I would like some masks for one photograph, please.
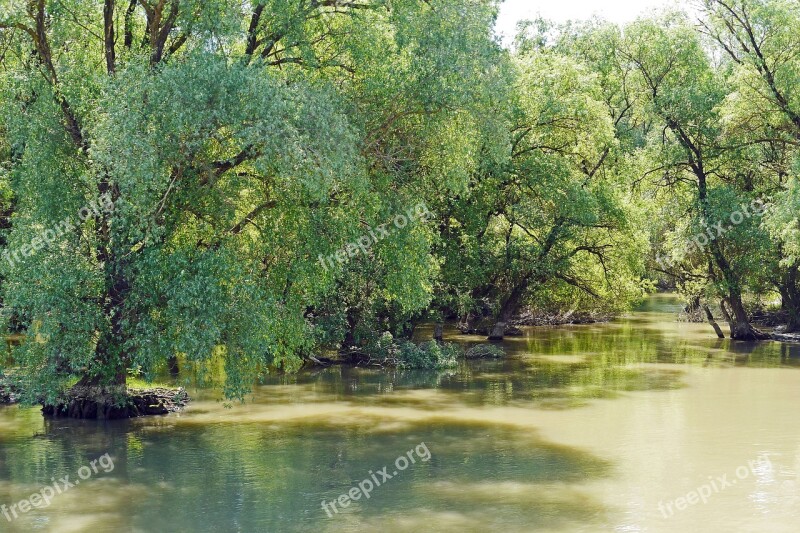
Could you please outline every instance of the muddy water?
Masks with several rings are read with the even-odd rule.
[[[674,322],[675,299],[659,295],[627,319],[606,325],[527,329],[525,337],[506,341],[506,360],[471,362],[448,372],[382,371],[337,368],[274,379],[257,388],[250,402],[228,408],[205,392],[181,415],[113,423],[44,421],[36,410],[0,407],[0,505],[11,506],[57,482],[62,489],[45,508],[34,508],[9,522],[0,509],[0,531],[108,532],[285,532],[387,531],[392,532],[574,532],[578,531],[661,532],[797,532],[800,528],[800,345],[734,343],[716,340],[707,326]],[[114,467],[109,469],[90,462],[108,453]],[[352,490],[359,500],[331,503]],[[64,490],[59,480],[68,475],[73,486]],[[453,336],[464,343],[480,340]]]

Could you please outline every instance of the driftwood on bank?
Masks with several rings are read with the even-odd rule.
[[[565,312],[550,313],[540,311],[526,310],[513,320],[512,324],[516,326],[551,326],[574,325],[584,325],[608,322],[612,320],[614,316],[608,313],[588,311],[584,311],[572,309]]]
[[[339,360],[330,362],[334,364],[352,365],[358,367],[368,367],[395,368],[402,365],[401,359],[394,354],[389,354],[382,356],[375,356],[360,348],[354,347],[343,349],[339,351]]]
[[[496,330],[501,327],[502,336],[523,336],[523,331],[512,323],[498,323],[491,319],[482,319],[476,322],[469,320],[460,322],[456,327],[462,334],[469,335],[492,336],[498,336],[501,332]]]
[[[800,343],[800,333],[772,333],[770,337],[774,340],[782,342],[793,342]]]

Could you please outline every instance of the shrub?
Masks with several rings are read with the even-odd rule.
[[[431,369],[452,368],[457,366],[460,350],[456,345],[448,344],[441,345],[435,342],[424,343],[418,346],[411,342],[405,341],[399,345],[399,350],[397,354],[397,366],[401,368],[414,369]]]
[[[503,358],[507,354],[499,347],[492,344],[481,344],[471,347],[466,353],[466,359],[496,358]]]

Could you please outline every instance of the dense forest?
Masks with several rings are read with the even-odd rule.
[[[504,48],[493,30],[499,2],[485,0],[4,0],[0,8],[0,120],[1,293],[5,328],[20,339],[9,360],[30,401],[53,401],[67,386],[119,386],[132,376],[151,379],[178,363],[204,382],[223,376],[225,397],[242,398],[264,371],[292,371],[332,353],[391,354],[401,365],[444,365],[453,357],[446,344],[421,347],[410,342],[417,325],[449,321],[496,340],[512,332],[519,316],[598,317],[620,314],[660,287],[683,294],[689,314],[713,322],[718,334],[752,342],[770,337],[753,323],[753,313],[771,310],[791,333],[800,329],[800,10],[792,0],[704,0],[698,13],[669,11],[621,27],[599,20],[558,26],[541,19],[521,24],[513,46]],[[729,325],[724,332],[712,315]]]

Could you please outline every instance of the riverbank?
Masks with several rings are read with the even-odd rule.
[[[585,325],[610,322],[618,317],[611,314],[602,312],[591,312],[570,310],[566,312],[551,313],[532,311],[526,311],[511,322],[515,326],[553,326],[576,325]]]
[[[771,338],[776,341],[781,342],[800,343],[800,333],[772,333]]]
[[[352,347],[340,351],[331,358],[310,356],[309,362],[317,366],[325,367],[339,365],[357,367],[414,370],[437,370],[457,367],[459,361],[484,358],[497,359],[507,355],[500,347],[489,343],[483,343],[470,346],[464,346],[458,343],[430,341],[425,341],[418,344],[410,341],[395,342],[390,336],[385,335],[381,339],[388,338],[388,343],[379,342],[377,346],[361,348]]]
[[[503,333],[505,337],[519,337],[523,335],[522,327],[529,327],[581,325],[585,325],[609,322],[619,317],[607,313],[579,311],[572,310],[564,312],[553,312],[526,310],[511,320],[506,326]],[[469,317],[457,324],[457,328],[463,335],[472,335],[491,336],[497,320],[491,317],[478,318],[474,317]]]
[[[182,410],[191,399],[184,388],[172,389],[163,388],[133,389],[128,388],[121,392],[112,388],[84,387],[77,386],[72,388],[54,405],[44,405],[42,409],[43,416],[55,418],[96,419],[108,420],[134,418],[145,416],[164,415]]]
[[[244,403],[219,401],[219,390],[198,390],[181,416],[149,417],[109,424],[43,419],[37,409],[0,408],[0,461],[9,466],[0,485],[0,504],[26,499],[47,478],[78,480],[79,469],[108,451],[115,462],[114,471],[84,482],[45,508],[33,509],[11,524],[0,515],[5,532],[55,531],[274,531],[302,533],[316,529],[403,533],[425,531],[477,533],[502,527],[504,531],[653,531],[673,533],[702,530],[705,523],[722,524],[712,531],[793,531],[797,518],[800,427],[791,423],[800,392],[800,345],[722,341],[709,334],[708,324],[676,323],[672,297],[664,296],[644,311],[636,311],[614,322],[592,326],[524,328],[526,336],[497,343],[507,357],[460,362],[458,369],[416,370],[338,365],[264,377]],[[320,504],[347,493],[355,480],[367,479],[371,469],[380,481],[383,466],[392,477],[343,511],[329,518]],[[707,500],[666,516],[659,508],[709,483],[709,477],[737,480]],[[423,441],[433,457],[399,470],[395,459]],[[485,343],[480,337],[464,337],[448,326],[443,338],[469,346]],[[754,475],[748,464],[766,454],[773,466]],[[418,338],[430,339],[434,326],[427,323]]]
[[[146,388],[126,388],[122,391],[115,389],[76,386],[70,389],[53,405],[42,405],[43,416],[53,418],[102,419],[113,419],[136,418],[144,416],[163,415],[180,411],[189,403],[190,398],[186,390],[182,388],[175,389],[162,387]],[[10,405],[19,403],[23,391],[14,378],[0,373],[0,405]]]

